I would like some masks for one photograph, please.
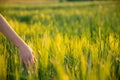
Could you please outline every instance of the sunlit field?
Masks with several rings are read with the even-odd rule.
[[[0,35],[0,80],[120,80],[120,6],[120,2],[76,2],[72,3],[45,3],[44,4],[40,3],[13,4],[0,5],[0,13],[4,16],[11,26],[25,41],[34,51],[34,53],[37,59],[37,70],[34,72],[31,70],[26,73],[19,58],[19,54],[16,47],[10,43],[8,39],[1,34]]]

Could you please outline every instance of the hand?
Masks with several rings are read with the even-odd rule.
[[[31,66],[35,69],[36,68],[35,63],[35,57],[34,57],[32,49],[24,42],[25,41],[21,39],[23,38],[19,38],[21,37],[11,28],[13,27],[10,27],[9,23],[8,23],[6,19],[5,21],[5,19],[0,13],[0,32],[2,32],[14,45],[18,48],[20,57],[25,69],[28,70],[28,69],[31,63]]]
[[[31,48],[27,45],[23,45],[25,46],[22,46],[18,48],[21,61],[22,61],[24,67],[28,72],[28,68],[30,67],[30,64],[34,69],[35,71],[36,67],[36,63],[35,65],[36,59]]]

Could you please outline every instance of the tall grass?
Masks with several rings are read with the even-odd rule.
[[[7,5],[3,5],[0,7],[1,13],[5,16],[7,20],[14,29],[29,45],[34,51],[34,53],[37,59],[37,71],[33,73],[26,74],[21,63],[19,59],[18,52],[14,45],[11,44],[4,36],[0,34],[0,79],[15,80],[27,80],[25,79],[32,80],[119,80],[120,78],[120,11],[119,2],[79,2],[75,3],[64,3],[58,4],[60,3],[52,4],[32,4],[34,5],[24,4],[19,5],[17,4]]]

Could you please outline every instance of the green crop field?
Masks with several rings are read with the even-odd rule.
[[[113,2],[106,1],[108,2],[85,2],[53,3],[25,3],[17,4],[19,3],[0,5],[0,13],[4,16],[11,26],[25,41],[33,50],[35,55],[37,59],[37,69],[34,73],[31,69],[27,74],[23,67],[21,62],[19,58],[19,54],[16,47],[10,43],[8,39],[1,34],[0,35],[0,80],[120,80],[120,6],[120,2]]]

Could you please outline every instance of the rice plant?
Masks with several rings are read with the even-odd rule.
[[[10,24],[13,29],[21,36],[34,51],[34,53],[37,59],[37,68],[36,72],[31,72],[27,75],[23,68],[23,67],[19,58],[18,52],[14,45],[9,42],[1,33],[0,36],[0,80],[120,80],[120,9],[119,2],[109,2],[111,1],[106,2],[102,1],[103,2],[88,2],[60,3],[40,4],[42,3],[34,4],[20,4],[16,3],[7,5],[0,5],[0,13],[5,16],[5,17]]]

